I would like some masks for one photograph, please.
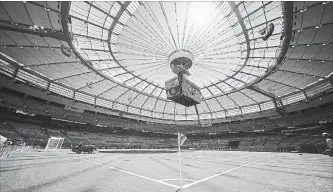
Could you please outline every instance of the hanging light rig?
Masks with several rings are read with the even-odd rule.
[[[202,96],[199,87],[192,82],[188,80],[187,76],[191,75],[188,70],[192,66],[193,56],[190,52],[183,50],[177,50],[170,55],[168,61],[172,70],[177,76],[165,82],[167,98],[175,102],[187,107],[195,105],[200,103]]]

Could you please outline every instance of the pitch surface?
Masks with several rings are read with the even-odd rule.
[[[279,153],[242,152],[210,151],[188,151],[182,152],[182,183],[179,182],[179,174],[178,153],[140,154],[116,153],[102,153],[94,155],[82,154],[78,155],[66,150],[58,152],[41,153],[35,152],[15,155],[1,161],[0,184],[1,192],[42,192],[46,191],[51,192],[148,192],[254,192],[333,192],[333,157],[315,154]],[[178,189],[181,184],[183,189]]]

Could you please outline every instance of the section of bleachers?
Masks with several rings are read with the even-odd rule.
[[[12,126],[10,126],[5,122],[1,122],[0,125],[0,134],[5,137],[10,139],[14,144],[19,143],[21,143],[25,141],[25,139],[22,135],[18,134]]]
[[[252,147],[255,148],[262,148],[267,139],[267,137],[256,137],[256,138],[253,143]]]
[[[202,139],[200,143],[200,148],[203,149],[208,149],[209,145],[209,141],[211,140],[206,139]]]
[[[243,138],[242,138],[240,143],[239,146],[240,149],[246,149],[251,148],[254,138],[252,137],[245,137]]]
[[[1,91],[0,92],[0,97],[3,101],[2,100],[2,105],[3,105],[9,108],[18,109],[22,109],[23,107],[24,102],[23,101],[23,97],[18,97],[20,96],[9,93]]]
[[[210,141],[208,147],[208,149],[213,149],[211,150],[216,149],[216,146],[218,142],[218,139],[213,139],[211,140]]]
[[[43,132],[42,133],[41,127],[34,123],[28,123],[13,121],[6,121],[8,127],[9,126],[13,128],[13,130],[14,130],[24,138],[26,143],[30,145],[44,145],[47,143],[49,136]]]
[[[264,147],[267,148],[273,149],[276,148],[281,141],[282,137],[276,136],[272,136],[268,138],[267,137],[266,143],[265,141]]]
[[[296,141],[300,139],[297,137],[285,137],[283,138],[282,139],[282,140],[278,146],[280,147],[284,147],[289,146]]]
[[[27,110],[32,113],[36,114],[45,115],[47,110],[47,108],[45,104],[40,101],[38,101],[30,97],[27,97],[25,104],[26,107],[27,105]]]
[[[217,150],[218,149],[221,149],[226,147],[229,141],[230,140],[226,138],[224,139],[219,139],[216,145]]]

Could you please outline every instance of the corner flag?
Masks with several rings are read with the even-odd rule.
[[[178,133],[178,146],[180,146],[184,143],[187,138],[186,136],[180,133]]]
[[[180,133],[178,133],[178,142],[179,158],[179,167],[180,181],[179,179],[180,183],[180,187],[182,188],[182,181],[181,162],[180,150],[180,146],[184,143],[187,138],[186,136]]]

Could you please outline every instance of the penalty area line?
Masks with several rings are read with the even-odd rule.
[[[237,167],[220,173],[204,178],[200,180],[195,181],[195,182],[188,184],[182,186],[183,189],[197,184],[208,180],[225,174],[247,166],[253,164],[257,162],[268,158],[273,156],[272,154],[271,156],[259,159],[255,161],[242,165]]]
[[[141,178],[152,181],[158,183],[166,185],[172,187],[179,189],[180,189],[180,187],[176,185],[171,184],[158,180],[148,177],[134,173],[127,171],[117,168],[106,165],[104,165],[104,164],[89,160],[85,159],[82,159],[82,160],[95,164],[111,169],[121,172],[131,175]]]

